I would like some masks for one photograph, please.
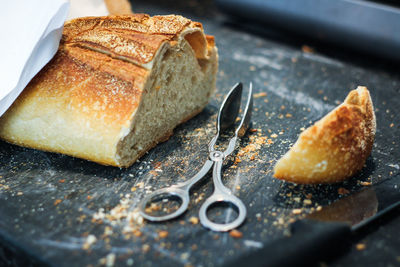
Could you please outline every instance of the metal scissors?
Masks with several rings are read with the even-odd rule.
[[[140,214],[146,219],[154,222],[164,221],[178,217],[187,210],[189,203],[189,192],[192,186],[205,177],[213,166],[212,176],[214,185],[214,193],[204,201],[199,211],[199,218],[201,225],[214,231],[228,231],[237,227],[242,224],[245,219],[247,211],[245,206],[242,201],[233,194],[222,182],[221,172],[224,159],[234,151],[236,142],[239,137],[243,137],[249,127],[253,105],[252,84],[250,83],[248,96],[239,125],[236,128],[233,135],[229,140],[227,148],[223,151],[216,150],[215,146],[221,134],[226,132],[234,127],[239,111],[242,97],[243,85],[238,82],[229,92],[222,103],[218,114],[216,128],[217,132],[208,145],[209,154],[208,159],[198,173],[188,180],[168,187],[157,190],[149,194],[143,199],[139,205]],[[219,204],[229,204],[234,207],[238,213],[237,217],[232,221],[228,223],[219,223],[211,221],[207,215],[207,211],[213,206]],[[178,209],[171,213],[159,216],[154,216],[146,212],[146,208],[156,199],[164,198],[164,201],[168,202],[168,197],[173,197],[180,200],[180,205]]]

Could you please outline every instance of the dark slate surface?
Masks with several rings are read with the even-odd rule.
[[[396,71],[379,67],[387,65],[369,58],[315,44],[316,51],[309,53],[301,49],[305,41],[258,29],[228,24],[207,0],[200,7],[193,1],[178,3],[174,6],[167,2],[150,1],[146,4],[134,2],[133,10],[153,14],[179,13],[202,22],[207,33],[215,35],[220,57],[220,69],[218,74],[217,91],[204,111],[193,119],[177,128],[173,137],[149,152],[138,162],[128,169],[108,167],[66,156],[19,147],[0,141],[0,242],[4,248],[0,252],[0,260],[23,264],[26,258],[45,262],[51,266],[100,265],[115,256],[115,265],[174,265],[212,266],[221,264],[286,234],[288,223],[315,209],[318,205],[324,206],[342,197],[338,192],[339,187],[347,189],[350,194],[363,188],[362,182],[377,183],[386,179],[399,179],[399,136],[400,130],[399,107],[400,77]],[[213,135],[217,109],[225,93],[239,80],[247,84],[252,80],[256,96],[252,128],[257,129],[242,140],[238,150],[241,163],[233,164],[234,157],[227,161],[223,180],[244,202],[249,210],[247,220],[238,230],[244,234],[241,238],[234,238],[226,233],[215,233],[189,221],[190,217],[196,216],[201,203],[200,194],[210,195],[213,183],[209,179],[198,187],[188,212],[176,220],[160,224],[146,223],[136,226],[142,236],[122,234],[123,230],[129,224],[124,218],[119,221],[104,219],[102,224],[93,221],[93,215],[101,209],[107,214],[125,199],[131,212],[145,193],[185,179],[198,171],[207,156],[207,144]],[[302,127],[307,127],[331,110],[346,97],[347,93],[358,85],[366,85],[370,90],[376,112],[378,127],[373,151],[363,171],[346,182],[332,185],[299,186],[272,179],[272,169],[275,162],[295,142]],[[264,137],[271,139],[273,144],[262,144],[258,151],[249,155],[240,155],[246,145]],[[349,255],[332,262],[339,266],[349,264],[362,253],[354,249]],[[393,247],[394,243],[380,241],[389,252],[389,263],[396,264],[400,260]],[[380,236],[368,235],[365,242],[373,242],[392,234],[396,227],[388,227]],[[87,249],[82,248],[88,235],[94,235],[97,240]],[[301,215],[292,215],[293,208],[304,208]],[[168,231],[168,237],[159,238],[159,231]],[[305,205],[303,201],[309,197],[313,203]],[[373,247],[367,246],[367,253]]]

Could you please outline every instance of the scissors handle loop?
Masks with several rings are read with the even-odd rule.
[[[173,187],[164,188],[155,191],[145,197],[140,204],[140,214],[146,219],[151,221],[158,222],[168,220],[179,216],[184,213],[187,209],[189,204],[189,194],[188,190],[184,190],[176,186],[171,186]],[[171,213],[166,214],[158,216],[149,214],[147,210],[152,203],[155,203],[155,200],[162,198],[170,202],[172,198],[177,198],[181,201],[179,208]]]
[[[147,220],[157,222],[169,220],[177,217],[184,213],[187,209],[190,201],[189,194],[191,187],[204,177],[209,171],[213,165],[213,161],[207,160],[199,172],[187,181],[168,187],[157,190],[148,195],[143,199],[139,205],[139,210],[141,215]],[[181,203],[178,209],[170,213],[163,215],[157,216],[149,214],[147,211],[148,206],[156,200],[161,198],[167,201],[171,201],[172,198],[179,199]]]
[[[244,221],[246,217],[247,211],[245,206],[241,200],[235,196],[233,194],[228,188],[223,185],[222,181],[222,177],[221,173],[224,156],[224,152],[219,151],[215,151],[210,153],[210,157],[214,162],[213,174],[214,192],[202,205],[199,212],[199,217],[201,224],[205,227],[210,229],[214,231],[228,231],[233,229],[241,225]],[[230,204],[237,210],[238,216],[232,221],[228,223],[217,223],[210,220],[207,213],[213,206],[221,205],[222,204]]]
[[[233,195],[229,195],[217,193],[212,194],[202,205],[200,209],[199,214],[200,223],[205,227],[211,230],[216,231],[225,232],[236,228],[241,225],[244,221],[247,213],[246,208],[242,201],[238,198]],[[217,223],[210,220],[207,213],[213,206],[219,205],[220,204],[231,204],[237,211],[238,215],[233,221],[226,223]]]

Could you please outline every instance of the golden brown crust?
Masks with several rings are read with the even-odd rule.
[[[276,164],[274,170],[274,177],[296,183],[329,183],[338,182],[350,177],[360,171],[363,167],[367,158],[370,154],[372,149],[376,128],[375,116],[371,99],[367,88],[359,86],[356,90],[351,91],[343,103],[312,126],[304,131],[289,152],[284,155]]]
[[[118,143],[130,128],[134,117],[145,94],[144,88],[150,78],[154,61],[160,53],[176,45],[187,34],[199,32],[196,42],[202,43],[205,38],[201,25],[180,16],[171,15],[150,17],[145,14],[137,14],[130,16],[114,16],[78,18],[66,23],[58,52],[51,62],[34,78],[14,104],[0,119],[0,138],[11,143],[53,152],[58,152],[87,159],[108,165],[120,166],[116,155]],[[216,51],[215,45],[208,45],[200,58],[207,58],[210,51]],[[172,134],[172,128],[166,135],[163,141]],[[193,46],[194,55],[199,54]],[[162,140],[154,140],[154,145]]]

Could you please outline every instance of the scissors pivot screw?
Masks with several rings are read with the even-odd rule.
[[[209,155],[210,159],[213,161],[222,161],[224,157],[223,153],[219,151],[212,151],[214,152],[210,152]]]

